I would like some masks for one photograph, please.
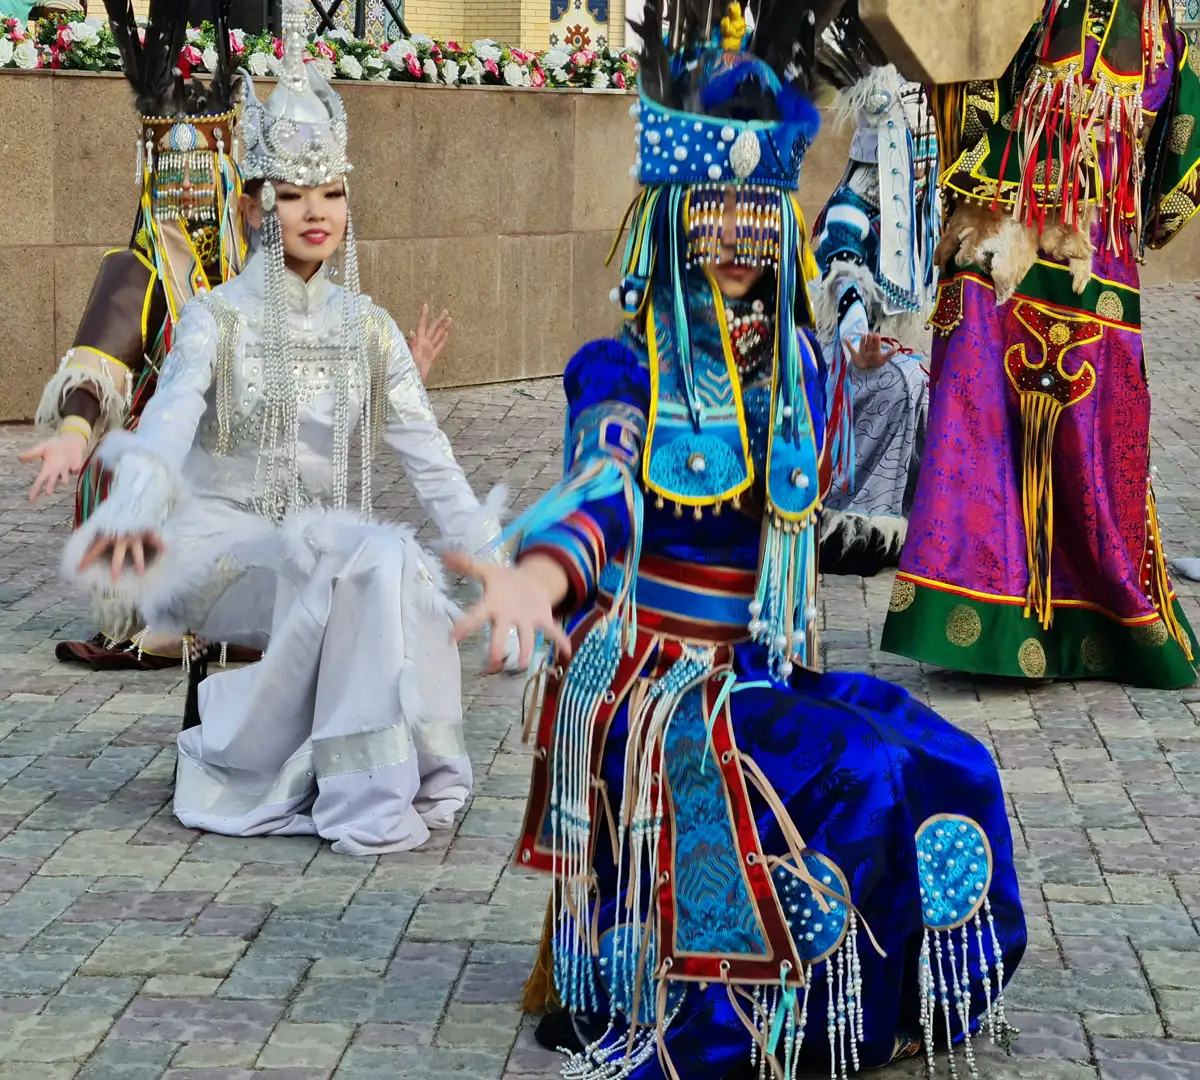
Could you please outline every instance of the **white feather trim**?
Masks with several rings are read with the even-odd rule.
[[[109,434],[100,445],[97,458],[114,472],[109,495],[78,530],[72,534],[63,550],[60,566],[62,575],[69,583],[92,592],[94,613],[106,628],[135,623],[142,599],[163,588],[174,572],[173,540],[169,526],[171,514],[185,490],[183,480],[158,457],[143,450],[134,434],[119,430]],[[112,579],[110,562],[102,558],[83,571],[79,568],[83,557],[99,538],[126,536],[152,532],[163,540],[163,550],[150,558],[144,574],[139,576],[128,561],[116,580]]]
[[[841,540],[842,548],[847,552],[864,548],[873,543],[883,548],[885,553],[894,554],[902,548],[907,535],[907,520],[901,517],[886,515],[860,515],[847,512],[824,510],[820,518],[820,537],[822,546],[836,536]]]
[[[838,93],[831,108],[837,126],[843,126],[852,120],[858,124],[860,111],[867,112],[873,94],[881,91],[892,95],[899,107],[899,93],[904,81],[893,63],[873,69],[856,83]],[[887,114],[879,114],[879,124],[885,123]]]
[[[831,262],[828,270],[819,283],[811,287],[811,295],[817,332],[821,341],[826,344],[834,342],[837,331],[837,315],[840,296],[848,283],[854,284],[863,300],[869,321],[873,324],[877,321],[883,305],[883,293],[871,270],[863,264],[844,259],[836,259]]]
[[[60,363],[58,370],[46,386],[35,414],[35,429],[40,437],[52,437],[57,435],[63,418],[62,406],[67,397],[77,389],[86,388],[97,397],[101,413],[93,425],[94,437],[98,438],[122,425],[128,406],[126,396],[118,389],[107,371],[71,364],[72,357],[69,352]]]

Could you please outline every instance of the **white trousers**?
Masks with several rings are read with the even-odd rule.
[[[180,733],[174,813],[185,826],[232,836],[320,834],[341,854],[366,855],[409,850],[427,841],[430,829],[449,827],[470,793],[472,774],[462,734],[460,667],[447,604],[417,543],[403,530],[369,526],[316,526],[303,537],[313,558],[307,574],[279,577],[269,647],[260,663],[211,675],[199,686],[200,725]]]

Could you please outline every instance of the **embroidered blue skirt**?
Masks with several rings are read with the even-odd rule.
[[[604,1065],[624,1062],[633,1080],[666,1077],[665,1056],[683,1080],[718,1080],[748,1067],[763,1044],[791,1068],[840,1062],[869,1068],[889,1062],[900,1038],[960,1042],[963,1027],[1003,1027],[999,991],[1021,959],[1027,936],[1013,862],[1012,840],[998,773],[985,747],[895,686],[863,674],[794,672],[789,688],[765,683],[762,650],[738,645],[731,673],[703,676],[679,694],[661,736],[661,753],[644,771],[663,792],[661,823],[639,825],[629,771],[630,694],[619,700],[597,732],[597,763],[609,806],[626,806],[607,827],[595,811],[592,828],[592,972],[557,955],[556,977],[562,998],[579,1013],[609,1021],[609,1031],[589,1051],[576,1076],[600,1075]],[[639,861],[629,854],[639,830],[658,858]],[[646,713],[643,696],[635,742],[647,744]],[[642,1051],[628,1058],[630,1017],[638,1020],[632,1044]],[[798,842],[810,876],[796,875]]]

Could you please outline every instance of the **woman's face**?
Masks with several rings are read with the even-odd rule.
[[[763,276],[765,269],[761,266],[735,266],[736,248],[736,190],[729,186],[725,191],[725,198],[722,231],[722,245],[720,259],[710,267],[722,294],[726,299],[739,300],[747,296]]]
[[[339,179],[317,187],[304,187],[278,182],[274,183],[276,202],[275,210],[282,226],[285,261],[290,269],[307,279],[338,249],[346,235],[348,212],[344,181]],[[255,228],[261,228],[262,216],[261,191],[251,198],[246,214],[249,224]]]

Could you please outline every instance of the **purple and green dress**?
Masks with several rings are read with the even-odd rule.
[[[1075,7],[1050,5],[1003,80],[958,88],[959,155],[941,179],[948,196],[1038,223],[1049,210],[1065,216],[1102,193],[1091,235],[1096,250],[1087,287],[1077,295],[1067,264],[1040,254],[1010,301],[998,308],[991,276],[981,265],[953,266],[939,283],[931,373],[932,395],[925,455],[882,642],[884,649],[952,670],[1016,677],[1070,679],[1100,677],[1165,689],[1194,683],[1196,642],[1167,575],[1150,476],[1150,403],[1143,356],[1137,262],[1143,243],[1162,247],[1196,211],[1200,80],[1166,6],[1095,0]],[[1096,106],[1091,122],[1062,104],[1083,101]],[[1040,124],[1042,137],[1027,137]]]

